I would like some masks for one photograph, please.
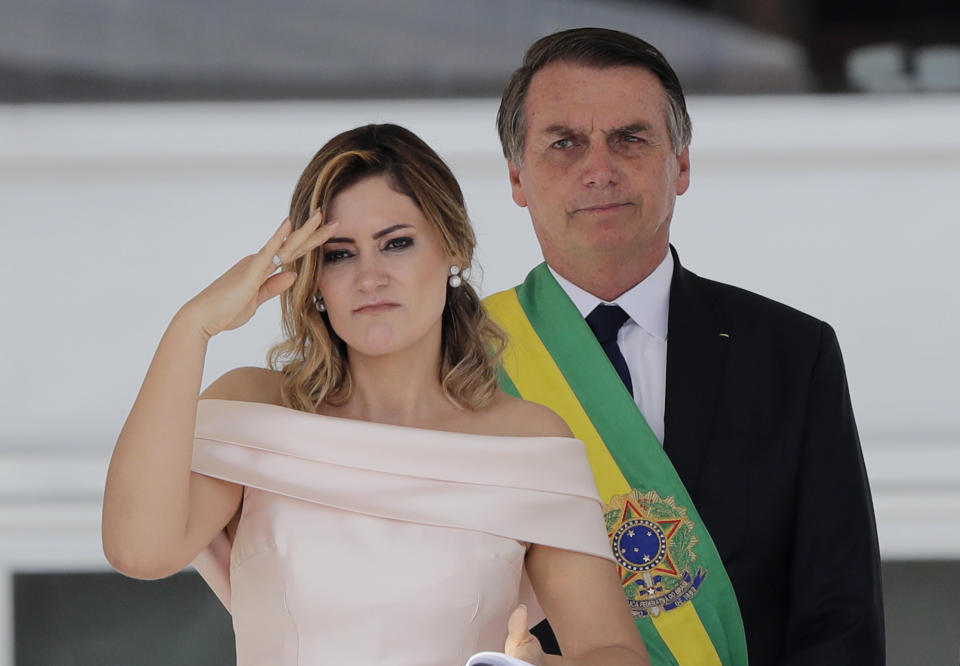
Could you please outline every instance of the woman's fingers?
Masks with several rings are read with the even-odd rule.
[[[322,214],[320,209],[316,209],[308,218],[301,227],[292,232],[286,239],[280,252],[281,256],[285,263],[291,261],[290,256],[295,253],[302,243],[306,239],[315,231],[322,221]]]
[[[331,238],[339,226],[339,222],[331,222],[321,227],[308,236],[299,246],[292,256],[285,261],[289,262],[295,260],[308,253],[317,247],[321,246]]]
[[[276,272],[277,266],[274,260],[291,236],[292,224],[288,218],[282,223],[258,252],[243,258],[184,306],[195,312],[201,328],[209,338],[222,331],[236,328],[244,324],[262,303],[290,288],[295,280],[296,274],[289,271]]]
[[[271,257],[275,268],[289,263],[309,251],[305,246],[309,242],[324,218],[318,208],[305,222],[301,227],[290,233]],[[274,256],[279,258],[279,264],[274,260]],[[313,245],[310,249],[317,246]]]
[[[296,278],[296,273],[288,271],[283,271],[268,278],[260,287],[257,297],[257,308],[268,300],[280,294],[292,286]]]
[[[294,230],[290,219],[286,219],[272,235],[260,251],[243,259],[215,283],[222,285],[221,289],[204,290],[212,297],[214,293],[220,293],[225,300],[217,299],[225,307],[213,306],[218,313],[213,315],[214,323],[208,327],[216,332],[240,326],[253,314],[246,309],[255,303],[254,311],[263,303],[290,288],[296,279],[296,273],[288,270],[276,271],[326,241],[336,229],[336,222],[318,229],[323,217],[318,210],[298,229]],[[205,301],[213,302],[208,297]]]
[[[291,221],[288,217],[280,226],[256,255],[255,263],[265,276],[275,272],[279,266],[275,263],[274,258],[281,249],[285,242],[292,227]]]
[[[258,254],[266,254],[275,253],[283,244],[287,238],[292,226],[290,219],[286,218],[268,240]]]

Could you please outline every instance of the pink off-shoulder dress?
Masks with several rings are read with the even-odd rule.
[[[507,617],[521,600],[532,607],[531,622],[539,611],[523,571],[527,544],[542,544],[612,560],[598,496],[583,444],[577,439],[550,437],[492,437],[401,427],[321,416],[266,404],[203,399],[199,405],[192,470],[245,486],[241,518],[232,544],[222,533],[193,563],[233,616],[238,666],[461,666],[475,651],[503,649]]]

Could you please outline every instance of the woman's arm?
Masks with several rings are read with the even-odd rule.
[[[286,264],[325,242],[336,226],[330,224],[317,230],[321,216],[317,214],[285,240],[291,226],[286,220],[258,253],[247,256],[179,310],[162,338],[138,396],[117,441],[108,472],[104,498],[102,533],[105,556],[118,571],[138,578],[158,578],[175,573],[192,561],[236,512],[243,487],[190,472],[198,400],[207,345],[213,335],[245,324],[262,303],[292,286],[295,276],[292,272],[275,273],[274,256],[279,255]],[[229,375],[211,387],[215,397],[230,397],[232,390]]]
[[[176,315],[162,338],[135,403],[121,432],[110,463],[104,497],[102,535],[105,555],[110,563],[122,573],[139,578],[159,578],[180,571],[229,520],[239,505],[242,487],[190,472],[197,404],[208,338],[198,328],[185,308]]]
[[[507,653],[543,666],[649,666],[650,661],[640,634],[635,625],[612,563],[598,557],[540,545],[533,545],[526,558],[526,568],[537,597],[553,628],[564,656],[543,655],[535,638],[527,632],[532,644],[512,630],[508,640]],[[516,645],[511,653],[511,638]]]

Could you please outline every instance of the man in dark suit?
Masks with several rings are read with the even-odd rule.
[[[595,331],[595,311],[616,312],[615,345],[603,347],[682,480],[713,539],[731,579],[741,610],[751,664],[883,664],[884,648],[879,556],[872,505],[837,339],[828,324],[744,290],[704,279],[685,269],[668,241],[675,200],[689,188],[691,126],[679,80],[657,49],[630,34],[601,29],[576,29],[544,37],[532,46],[504,92],[497,124],[508,165],[514,201],[528,209],[549,270]]]

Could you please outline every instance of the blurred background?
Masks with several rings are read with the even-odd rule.
[[[960,221],[954,196],[960,182],[960,4],[952,0],[679,0],[654,3],[624,0],[309,1],[0,0],[0,405],[0,665],[231,664],[234,660],[229,616],[192,571],[158,582],[131,581],[109,571],[99,545],[101,491],[111,449],[155,347],[174,311],[240,257],[256,249],[285,216],[295,181],[313,153],[335,133],[366,122],[398,122],[417,132],[446,159],[462,183],[480,244],[474,279],[485,294],[515,285],[541,258],[526,213],[513,205],[493,124],[501,88],[532,40],[555,30],[589,24],[636,33],[661,48],[686,88],[694,129],[691,190],[677,202],[672,238],[685,264],[696,272],[782,300],[832,323],[840,337],[875,501],[884,567],[889,660],[891,664],[956,664],[960,658],[960,361],[957,354]],[[278,307],[271,302],[242,330],[220,336],[210,347],[204,383],[237,365],[263,365],[266,350],[279,337]]]

